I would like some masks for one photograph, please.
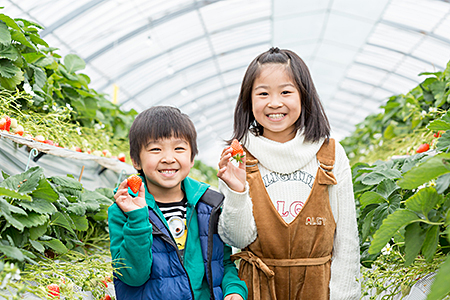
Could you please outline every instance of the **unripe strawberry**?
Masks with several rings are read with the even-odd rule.
[[[40,135],[36,135],[38,136],[35,136],[35,140],[39,142],[43,142],[42,143],[46,140],[44,136]]]

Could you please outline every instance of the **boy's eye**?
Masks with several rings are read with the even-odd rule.
[[[156,152],[162,150],[159,148],[150,148],[149,151],[152,152]]]
[[[182,151],[187,150],[183,147],[176,147],[175,150],[178,151]]]

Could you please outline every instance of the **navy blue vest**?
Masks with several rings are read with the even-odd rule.
[[[194,300],[194,296],[187,273],[184,267],[176,244],[168,230],[162,221],[152,209],[149,209],[149,215],[153,230],[153,236],[152,253],[153,257],[152,268],[149,280],[144,284],[138,287],[130,286],[124,283],[114,276],[115,291],[117,300],[156,300],[165,299]],[[200,199],[196,206],[200,240],[206,277],[210,290],[212,300],[219,300],[223,299],[223,293],[221,287],[224,271],[223,261],[224,255],[224,245],[217,232],[217,225],[220,213],[220,207],[224,199],[223,195],[208,188]]]

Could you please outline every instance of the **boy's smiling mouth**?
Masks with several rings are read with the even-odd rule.
[[[179,170],[173,169],[166,169],[162,170],[159,170],[159,172],[163,174],[170,175],[174,174]]]

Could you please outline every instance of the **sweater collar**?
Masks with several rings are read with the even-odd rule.
[[[248,151],[256,158],[258,159],[258,162],[268,170],[283,174],[288,174],[303,168],[305,166],[313,159],[323,143],[324,139],[314,143],[304,141],[304,136],[300,130],[299,130],[293,139],[284,143],[279,143],[261,136],[256,136],[251,133],[248,134],[245,146]]]

